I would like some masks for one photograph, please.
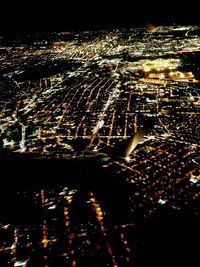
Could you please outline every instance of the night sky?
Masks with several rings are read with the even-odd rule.
[[[182,2],[178,4],[177,1],[162,1],[158,4],[152,1],[144,2],[146,1],[108,0],[98,0],[91,3],[89,1],[69,0],[44,1],[34,0],[26,1],[26,5],[22,0],[16,1],[5,1],[1,5],[0,28],[1,32],[41,31],[62,30],[76,30],[111,28],[116,27],[131,26],[135,27],[144,25],[149,22],[156,25],[173,24],[200,24],[200,18],[198,12],[198,8],[191,0],[187,4]]]

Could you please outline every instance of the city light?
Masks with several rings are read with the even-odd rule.
[[[148,24],[147,28],[124,28],[111,30],[34,34],[18,39],[1,38],[0,121],[0,149],[2,182],[0,196],[0,266],[39,266],[43,267],[86,266],[142,266],[142,259],[149,264],[150,259],[165,242],[163,235],[172,242],[177,231],[169,231],[169,237],[166,237],[167,230],[178,225],[184,225],[174,245],[183,249],[184,233],[188,230],[187,221],[199,219],[200,155],[200,47],[199,28],[195,26],[155,26]],[[157,250],[152,246],[158,241]],[[150,238],[145,242],[145,235]]]

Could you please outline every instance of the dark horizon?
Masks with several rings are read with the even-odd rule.
[[[79,30],[93,30],[123,27],[143,27],[148,23],[158,26],[163,25],[200,25],[200,21],[197,10],[191,2],[186,6],[183,5],[178,7],[169,2],[158,5],[151,2],[147,4],[143,1],[137,2],[114,3],[111,1],[103,2],[98,1],[93,4],[91,4],[86,1],[84,3],[63,1],[58,0],[55,4],[49,3],[39,3],[39,1],[29,2],[29,5],[21,3],[19,0],[16,4],[7,3],[2,6],[2,11],[0,32],[5,33],[17,33],[27,31],[56,31]]]

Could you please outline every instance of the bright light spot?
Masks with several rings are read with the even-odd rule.
[[[51,205],[53,206],[48,207],[48,210],[52,210],[56,208],[56,205]]]
[[[128,162],[132,161],[130,160],[132,159],[128,156],[124,159]]]
[[[25,261],[16,261],[14,265],[14,267],[22,266],[23,267],[27,266],[27,264],[28,260],[23,260]]]
[[[159,204],[163,205],[168,201],[161,199],[159,199],[158,202]]]
[[[193,183],[197,183],[198,181],[198,179],[192,177],[191,179],[190,177],[190,181]]]

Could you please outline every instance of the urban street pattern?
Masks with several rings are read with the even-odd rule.
[[[20,219],[3,216],[0,223],[0,266],[122,266],[143,266],[136,251],[135,244],[137,228],[163,210],[179,216],[191,216],[195,220],[199,219],[200,175],[200,39],[200,29],[195,26],[171,26],[155,27],[150,25],[146,28],[121,29],[84,32],[67,32],[23,35],[14,39],[4,36],[0,39],[1,66],[0,73],[0,149],[2,158],[17,157],[30,157],[35,161],[53,162],[61,160],[66,168],[66,174],[56,169],[53,175],[49,171],[36,174],[23,174],[31,183],[35,180],[55,180],[52,187],[48,183],[12,189],[16,205],[19,209]],[[110,151],[120,150],[134,134],[143,129],[146,125],[150,125],[149,130],[129,157],[110,156]],[[20,180],[21,173],[16,171],[15,178]]]

